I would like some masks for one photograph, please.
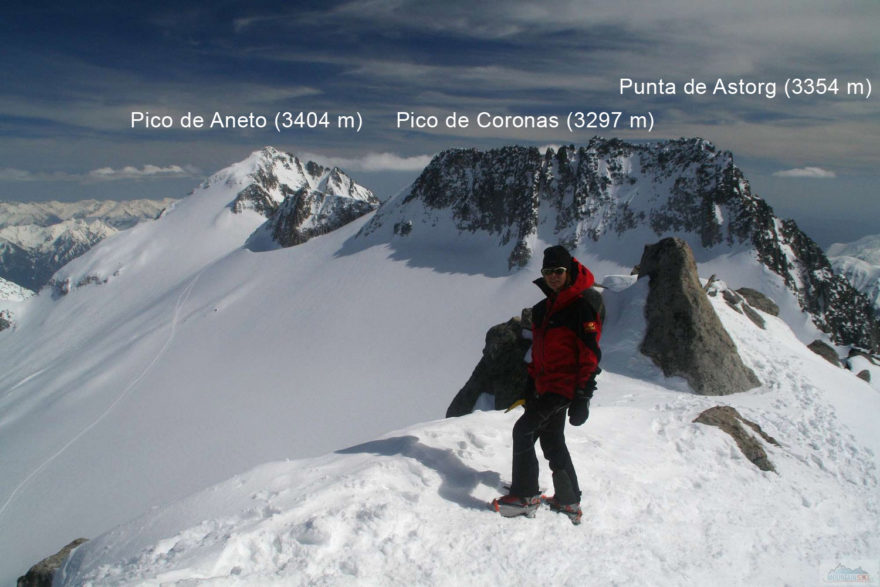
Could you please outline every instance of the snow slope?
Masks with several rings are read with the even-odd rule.
[[[536,302],[540,295],[530,280],[537,274],[539,259],[520,270],[488,276],[479,267],[507,266],[507,254],[476,233],[463,235],[451,225],[436,225],[439,240],[406,245],[358,241],[355,236],[371,216],[292,248],[256,253],[242,246],[265,218],[251,209],[234,215],[230,204],[256,170],[247,160],[221,172],[158,218],[106,239],[55,274],[56,284],[16,307],[17,329],[0,333],[0,582],[7,585],[34,563],[80,536],[94,538],[122,523],[267,462],[314,458],[318,461],[290,463],[292,497],[320,490],[319,503],[343,504],[362,527],[341,525],[336,540],[334,510],[303,521],[306,537],[331,558],[344,537],[373,529],[381,536],[432,535],[429,525],[409,526],[420,517],[394,521],[399,512],[379,508],[383,482],[406,488],[381,499],[426,499],[411,515],[450,518],[439,528],[469,526],[482,511],[432,509],[431,504],[448,505],[443,475],[415,458],[323,454],[369,442],[394,429],[422,438],[422,427],[408,428],[441,416],[480,358],[486,330]],[[633,348],[640,331],[640,298],[622,296],[616,328],[622,340],[606,337],[608,395],[600,401],[593,422],[602,436],[584,436],[577,459],[587,463],[594,448],[606,447],[603,485],[586,486],[610,495],[620,480],[638,484],[623,493],[633,499],[655,494],[640,482],[644,465],[670,462],[670,472],[654,471],[654,481],[678,477],[680,437],[707,437],[713,450],[695,453],[698,479],[703,466],[720,473],[712,488],[730,485],[728,462],[712,465],[700,455],[734,454],[728,445],[689,423],[704,400],[682,392],[683,382],[664,380]],[[854,388],[853,397],[874,401],[871,388],[847,372],[833,371],[799,346],[780,325],[785,345],[773,339],[746,342],[751,363],[773,375],[758,392],[729,401],[754,403],[746,415],[763,414],[795,456],[785,456],[799,472],[783,483],[801,483],[801,494],[847,489],[845,474],[876,489],[874,466],[859,422],[874,411],[836,408],[837,390]],[[777,276],[759,265],[748,250],[696,251],[703,276],[715,273],[734,287],[749,285],[774,297],[800,340],[812,340],[811,324]],[[423,427],[457,437],[463,446],[421,441],[432,449],[460,451],[465,466],[506,475],[507,447],[489,440],[507,438],[512,416],[482,415]],[[599,277],[628,272],[655,234],[631,231],[624,240],[611,237],[576,253]],[[163,536],[170,537],[200,523],[169,512]],[[855,538],[826,541],[840,551],[873,546],[856,525]],[[858,489],[846,508],[863,507],[867,522],[876,525],[876,508]],[[497,491],[481,485],[471,500],[452,481],[450,492],[471,505]],[[243,510],[197,510],[209,519],[240,520]],[[343,498],[358,490],[378,496],[358,506]],[[384,476],[383,468],[403,467],[418,479]],[[80,571],[94,574],[105,563],[89,558]],[[426,454],[418,445],[404,441],[398,451]],[[271,464],[259,480],[287,475]],[[652,540],[670,539],[657,520]],[[793,549],[813,553],[809,535]],[[229,494],[216,507],[251,497]],[[838,529],[852,518],[848,512],[837,522],[821,519]],[[485,448],[468,453],[469,434]],[[356,470],[379,466],[360,481]],[[100,540],[81,552],[97,556]],[[107,543],[115,552],[134,552],[131,548]],[[144,547],[161,536],[145,533]],[[780,503],[790,504],[786,491],[778,491]],[[605,520],[626,511],[621,503]],[[519,563],[505,559],[499,570]],[[369,569],[376,553],[361,562]],[[602,429],[604,401],[609,419]],[[659,418],[666,438],[652,423]],[[534,251],[546,244],[535,238]],[[191,506],[167,506],[179,512]]]
[[[535,299],[528,273],[503,280],[463,274],[444,274],[391,260],[385,247],[372,247],[352,256],[338,253],[357,230],[361,221],[297,247],[259,254],[241,247],[264,218],[251,210],[234,215],[229,208],[242,174],[212,184],[175,204],[161,219],[112,236],[55,275],[62,287],[44,291],[17,309],[17,331],[0,333],[0,436],[3,463],[0,478],[0,584],[7,584],[33,563],[80,535],[92,537],[142,512],[177,499],[266,461],[312,456],[372,438],[387,431],[440,416],[480,354],[486,326],[501,321]]]
[[[782,321],[767,315],[768,327],[764,332],[716,298],[712,302],[749,364],[766,384],[751,392],[723,398],[702,397],[674,389],[634,348],[643,333],[641,312],[647,284],[642,283],[608,294],[607,360],[617,371],[603,372],[591,416],[584,428],[568,429],[569,445],[582,481],[585,522],[576,528],[566,518],[542,509],[535,519],[503,519],[486,507],[510,473],[510,430],[519,413],[480,412],[466,417],[416,425],[321,457],[266,464],[119,527],[77,549],[62,571],[62,585],[157,585],[195,580],[216,585],[525,585],[644,584],[797,585],[820,584],[839,564],[861,565],[876,578],[880,548],[880,498],[877,465],[880,437],[873,420],[880,406],[880,394],[848,372],[834,368],[805,349]],[[732,439],[718,429],[691,422],[701,411],[720,402],[735,407],[781,443],[781,448],[764,444],[779,473],[761,472],[741,455]],[[549,472],[544,465],[542,484],[550,487]]]

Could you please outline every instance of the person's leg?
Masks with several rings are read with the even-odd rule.
[[[547,422],[540,434],[541,447],[544,455],[548,461],[552,472],[556,500],[562,504],[572,504],[579,503],[581,494],[576,473],[565,441],[564,432],[566,414],[564,410],[553,415]]]
[[[567,400],[560,396],[549,394],[540,397],[529,406],[513,427],[513,470],[510,494],[522,497],[530,497],[539,494],[538,478],[539,474],[538,463],[535,451],[535,443],[541,435],[551,420],[560,415],[564,418]]]

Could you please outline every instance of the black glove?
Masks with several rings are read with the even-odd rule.
[[[574,397],[568,409],[569,421],[572,426],[579,426],[585,423],[589,416],[589,411],[590,401],[596,388],[596,384],[595,377],[591,377],[584,387],[575,391]]]

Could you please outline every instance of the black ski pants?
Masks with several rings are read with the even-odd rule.
[[[530,497],[539,494],[539,471],[535,448],[535,443],[539,440],[544,456],[549,462],[557,498],[562,503],[575,503],[580,501],[580,491],[575,470],[564,438],[564,428],[569,400],[557,394],[548,393],[528,402],[525,412],[513,427],[513,468],[510,494],[522,497]]]

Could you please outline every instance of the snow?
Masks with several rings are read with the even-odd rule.
[[[17,284],[2,278],[0,278],[0,303],[5,302],[21,302],[36,294],[34,292]]]
[[[534,520],[504,520],[484,507],[510,473],[510,429],[518,413],[481,412],[455,420],[438,420],[480,358],[486,330],[538,301],[536,258],[523,271],[507,271],[507,254],[492,236],[459,232],[448,219],[413,203],[403,212],[426,225],[417,240],[392,234],[393,222],[364,237],[356,234],[382,211],[296,247],[255,254],[242,246],[265,218],[251,210],[235,215],[228,207],[255,166],[245,161],[216,175],[154,222],[141,224],[106,239],[55,275],[70,288],[65,296],[48,288],[15,306],[17,329],[0,333],[0,584],[9,584],[32,564],[80,536],[92,538],[66,566],[66,584],[156,584],[197,579],[223,584],[484,584],[582,583],[592,577],[603,583],[802,584],[816,580],[828,558],[875,560],[879,552],[877,390],[848,371],[836,369],[803,347],[809,323],[777,276],[758,266],[748,250],[696,251],[702,277],[715,273],[733,287],[754,286],[781,304],[781,319],[768,316],[766,332],[713,298],[723,322],[764,385],[748,393],[714,399],[693,395],[681,379],[668,379],[638,351],[647,284],[626,275],[655,236],[647,231],[586,244],[576,253],[607,287],[603,371],[590,422],[567,433],[585,494],[585,522],[579,528],[545,510]],[[724,432],[691,423],[702,410],[720,402],[737,408],[783,444],[767,449],[780,474],[762,473],[743,457]],[[531,244],[540,251],[551,235],[540,231]]]
[[[762,331],[718,300],[712,300],[722,320],[765,385],[755,391],[719,399],[697,396],[605,370],[589,421],[583,428],[568,428],[569,445],[583,485],[584,523],[573,527],[567,518],[542,509],[535,519],[503,519],[486,507],[510,473],[510,430],[519,413],[479,412],[466,417],[419,424],[316,458],[266,464],[119,527],[78,549],[64,568],[62,585],[126,584],[151,585],[194,580],[223,585],[396,585],[645,583],[670,585],[713,584],[815,584],[842,561],[873,560],[880,547],[877,460],[880,438],[869,418],[857,418],[853,408],[875,415],[880,406],[880,394],[845,371],[820,364],[780,320],[767,316],[768,330]],[[718,429],[692,423],[696,415],[718,402],[733,406],[781,442],[781,447],[764,444],[779,473],[761,472],[740,453],[731,439]],[[637,339],[620,327],[620,313],[606,332],[624,334],[611,342],[612,355],[625,355],[623,339]],[[623,305],[634,303],[645,292],[622,290]],[[541,486],[551,486],[545,465]],[[761,349],[776,348],[772,361]]]

